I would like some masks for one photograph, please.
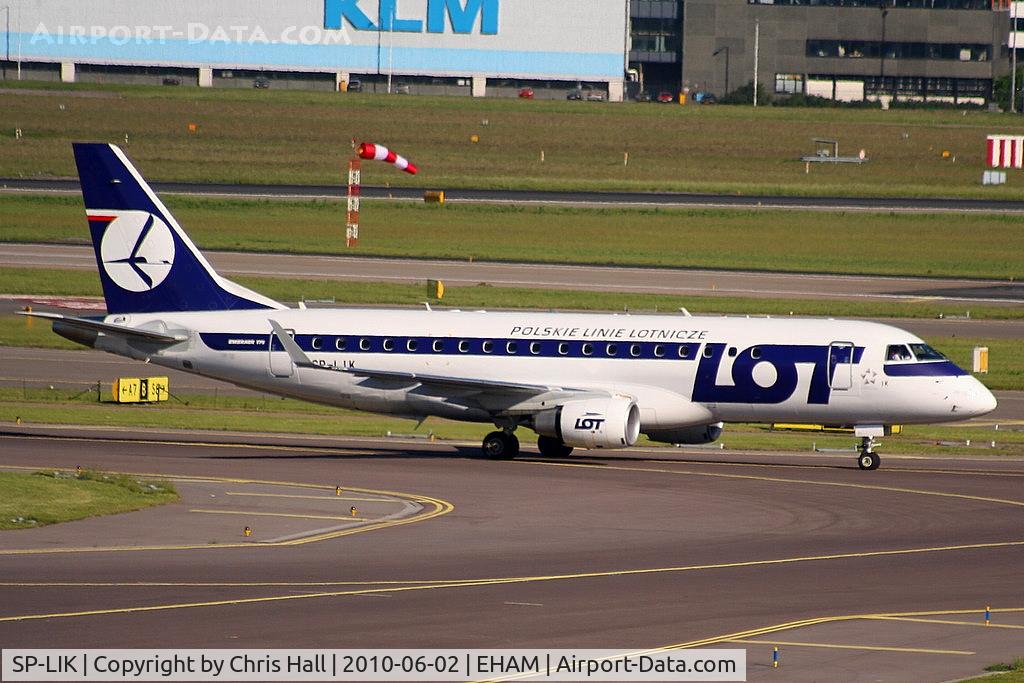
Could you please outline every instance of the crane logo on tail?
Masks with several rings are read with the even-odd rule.
[[[100,252],[102,264],[106,273],[117,286],[130,292],[144,292],[154,290],[169,274],[174,262],[175,246],[171,230],[161,218],[144,211],[124,211],[118,213],[108,225],[103,235]]]

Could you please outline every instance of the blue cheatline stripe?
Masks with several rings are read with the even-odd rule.
[[[502,338],[450,338],[395,336],[312,335],[300,334],[295,337],[297,344],[307,353],[381,354],[388,353],[399,355],[451,355],[506,357],[683,360],[692,361],[698,359],[701,343],[678,343],[560,340],[537,340]],[[271,341],[270,336],[223,333],[201,333],[200,338],[210,349],[220,351],[267,351],[272,344],[272,351],[285,351],[276,337]]]
[[[930,362],[907,364],[885,365],[884,370],[885,375],[893,377],[928,377],[961,376],[969,374],[950,361]]]
[[[377,46],[266,43],[193,41],[185,39],[153,39],[151,43],[133,40],[123,44],[123,40],[60,37],[55,34],[45,37],[27,33],[13,33],[10,44],[17,45],[20,37],[23,61],[80,60],[116,64],[141,63],[189,66],[227,66],[239,68],[275,69],[304,68],[319,71],[351,70],[361,72],[393,71],[397,73],[422,74],[484,74],[498,76],[540,76],[587,80],[616,79],[623,76],[623,54],[618,52],[522,51],[461,48],[428,48],[396,47],[378,50]]]

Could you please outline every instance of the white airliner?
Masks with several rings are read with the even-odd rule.
[[[526,426],[539,434],[538,447],[544,456],[565,457],[574,449],[633,447],[642,433],[655,442],[702,444],[718,440],[725,422],[796,422],[852,427],[861,441],[858,466],[869,471],[880,466],[873,442],[893,425],[958,421],[995,410],[995,397],[979,382],[915,336],[893,326],[861,321],[522,312],[465,312],[454,310],[292,309],[219,276],[119,148],[104,144],[75,144],[74,152],[109,315],[97,319],[34,313],[52,320],[55,333],[93,348],[275,394],[336,406],[421,419],[432,416],[489,424],[498,428],[483,439],[483,455],[497,459],[516,457],[520,449],[515,429]]]

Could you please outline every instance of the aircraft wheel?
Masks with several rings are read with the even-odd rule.
[[[559,439],[553,437],[543,436],[539,436],[537,440],[537,445],[538,449],[543,456],[555,458],[562,458],[567,457],[574,451],[573,447],[566,445]]]
[[[515,458],[519,453],[519,442],[516,436],[502,431],[495,431],[487,435],[484,439],[482,445],[482,450],[484,457],[494,460],[510,460]]]
[[[873,471],[878,469],[880,465],[880,458],[877,453],[869,452],[862,452],[858,459],[858,465],[861,470]]]

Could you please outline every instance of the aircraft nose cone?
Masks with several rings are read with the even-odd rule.
[[[976,417],[985,415],[995,410],[997,406],[997,401],[993,394],[979,381],[970,376],[968,385],[961,396],[960,409],[956,411],[966,417]]]

